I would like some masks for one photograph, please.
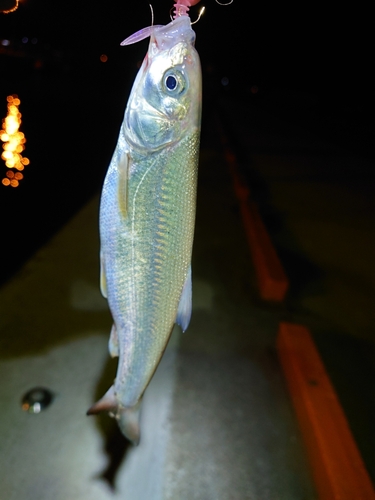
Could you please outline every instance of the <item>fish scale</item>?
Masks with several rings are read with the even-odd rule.
[[[113,290],[108,289],[109,304],[119,333],[119,343],[128,346],[137,346],[132,350],[126,346],[123,355],[129,362],[124,364],[120,353],[118,377],[115,384],[116,392],[125,406],[133,406],[143,392],[150,377],[157,365],[176,318],[176,311],[191,258],[195,212],[199,136],[197,132],[183,140],[177,145],[147,158],[137,157],[132,168],[138,174],[129,180],[128,211],[126,219],[120,217],[115,194],[118,188],[116,183],[117,177],[113,176],[113,181],[107,183],[102,199],[111,201],[109,207],[104,201],[100,212],[104,214],[101,223],[103,241],[119,247],[108,249],[108,255],[115,255],[114,262],[106,262],[106,266],[111,267],[117,278]],[[143,371],[143,377],[128,375],[128,364],[132,364],[134,372],[138,374],[141,367],[148,366],[147,372]],[[114,232],[127,235],[131,238],[117,238],[114,243],[110,236]],[[166,337],[162,338],[154,333],[164,330]],[[155,199],[149,192],[158,193],[155,211]],[[128,242],[134,238],[134,252]],[[151,211],[156,215],[151,219],[147,216]],[[192,158],[188,164],[184,158]],[[141,343],[136,340],[142,334]],[[105,242],[102,250],[107,251]],[[160,218],[164,219],[160,225]]]

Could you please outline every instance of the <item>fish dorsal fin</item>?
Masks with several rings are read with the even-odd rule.
[[[192,310],[192,283],[191,266],[190,264],[184,286],[183,287],[179,304],[177,313],[176,322],[182,329],[184,332],[188,327],[190,322]]]
[[[104,298],[107,298],[107,290],[106,277],[104,269],[104,259],[101,251],[100,254],[100,286],[101,292]]]
[[[128,209],[128,183],[129,167],[130,163],[129,154],[125,153],[121,158],[118,164],[118,204],[119,210],[124,219],[127,215]]]

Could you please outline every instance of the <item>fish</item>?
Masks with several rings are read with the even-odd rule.
[[[89,415],[105,411],[115,418],[123,434],[136,446],[140,440],[140,410],[143,395],[161,359],[175,323],[185,332],[190,322],[192,306],[192,285],[191,264],[196,208],[197,176],[200,139],[202,90],[200,58],[195,48],[195,35],[187,12],[188,8],[200,0],[183,0],[175,6],[174,18],[169,24],[148,27],[129,37],[121,44],[128,45],[150,36],[148,51],[131,90],[116,146],[103,185],[100,203],[100,286],[103,296],[107,298],[113,321],[109,344],[110,356],[119,358],[115,381],[105,395],[88,410]]]

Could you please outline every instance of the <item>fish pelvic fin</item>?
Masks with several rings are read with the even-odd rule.
[[[104,411],[107,411],[111,417],[116,419],[120,429],[124,436],[131,441],[134,446],[138,445],[140,441],[140,425],[139,421],[140,417],[141,399],[133,407],[123,407],[118,401],[115,394],[114,386],[112,386],[103,397],[87,410],[87,415],[95,415]]]

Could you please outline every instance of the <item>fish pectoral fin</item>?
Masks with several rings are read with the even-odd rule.
[[[115,324],[113,324],[111,331],[109,342],[109,352],[112,358],[117,357],[119,356],[119,352],[118,335],[117,330]]]
[[[107,288],[106,277],[104,269],[104,259],[101,251],[100,256],[100,286],[101,292],[104,298],[107,298]]]
[[[191,266],[190,264],[188,271],[185,283],[183,287],[179,304],[177,313],[176,322],[182,328],[183,332],[188,328],[190,322],[192,311],[192,283]]]
[[[118,402],[116,398],[114,390],[114,386],[111,387],[102,398],[90,407],[86,414],[89,415],[94,415],[99,413],[103,411],[114,412],[116,411],[118,406]]]
[[[121,158],[118,164],[118,200],[118,205],[120,213],[125,219],[128,212],[128,178],[129,174],[130,158],[129,153],[125,153]]]

